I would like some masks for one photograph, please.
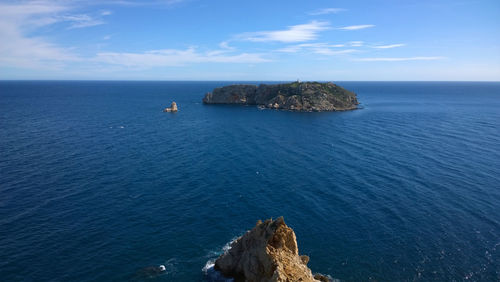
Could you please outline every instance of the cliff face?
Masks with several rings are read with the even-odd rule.
[[[254,85],[232,85],[214,89],[212,93],[207,93],[203,99],[204,104],[233,104],[258,105],[266,108],[292,110],[295,111],[335,111],[352,110],[357,108],[358,102],[355,94],[337,85],[330,83],[304,82],[305,83],[295,82],[294,83],[270,85],[262,84],[258,86]]]
[[[327,277],[320,275],[313,276],[311,271],[307,266],[310,257],[305,256],[299,256],[295,234],[292,229],[286,225],[282,217],[273,221],[268,219],[264,222],[259,221],[255,227],[232,243],[231,248],[216,260],[214,268],[226,276],[234,278],[237,281],[250,281],[254,282],[261,281],[301,281],[305,282],[322,281],[328,281]]]

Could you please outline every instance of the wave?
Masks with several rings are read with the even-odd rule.
[[[210,259],[212,260],[207,261],[206,265],[202,268],[204,275],[205,280],[211,282],[234,282],[234,278],[228,278],[224,276],[218,271],[214,269],[215,261],[215,259]]]
[[[162,264],[149,266],[139,269],[134,273],[130,279],[130,281],[143,281],[175,273],[177,269],[175,265],[176,263],[176,258],[171,258],[166,261]]]
[[[208,255],[209,259],[206,263],[202,270],[205,280],[211,282],[232,282],[235,280],[232,278],[228,278],[214,268],[216,258],[230,250],[232,245],[239,237],[235,237],[223,246],[220,250],[216,251],[211,251]]]

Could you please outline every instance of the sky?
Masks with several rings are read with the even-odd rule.
[[[500,0],[378,0],[352,1],[316,0],[306,1],[258,0],[246,1],[224,0],[113,0],[90,1],[70,0],[0,1],[0,79],[73,80],[189,80],[288,81],[292,80],[343,81],[351,80],[360,81],[500,81]]]

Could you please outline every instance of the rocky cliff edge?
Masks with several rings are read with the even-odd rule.
[[[313,275],[311,271],[307,266],[309,260],[309,256],[299,256],[296,238],[294,231],[285,224],[283,217],[273,220],[269,219],[264,222],[259,221],[254,228],[236,240],[231,244],[230,249],[223,254],[216,260],[214,268],[226,276],[234,278],[237,281],[267,282],[276,281],[301,281],[305,282],[322,281],[330,281],[327,277],[319,274]]]

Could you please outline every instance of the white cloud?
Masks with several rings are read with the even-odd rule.
[[[358,50],[352,49],[338,50],[334,50],[326,48],[321,49],[321,48],[314,50],[314,53],[324,55],[331,56],[348,54],[358,52]]]
[[[392,44],[388,45],[384,45],[374,46],[371,48],[380,49],[388,49],[395,48],[399,47],[406,46],[406,44]]]
[[[325,9],[321,9],[307,13],[310,15],[320,15],[331,14],[335,14],[340,12],[347,11],[346,9],[340,8],[323,8]]]
[[[365,41],[353,41],[349,42],[350,46],[355,47],[359,47],[363,46],[364,42]]]
[[[186,1],[187,0],[159,0],[161,1],[156,1],[157,3],[162,4],[171,5],[179,3]]]
[[[50,2],[37,1],[35,2],[24,2],[13,4],[0,4],[0,66],[42,68],[60,68],[63,62],[79,60],[78,56],[72,53],[70,49],[60,47],[50,42],[46,39],[42,37],[27,36],[26,34],[33,30],[59,21],[56,15],[62,12],[66,12],[70,8]]]
[[[408,61],[423,61],[440,60],[445,58],[443,57],[376,57],[374,58],[361,58],[355,59],[355,61],[374,62],[389,62]]]
[[[279,52],[291,53],[295,53],[305,49],[317,49],[322,48],[320,49],[327,48],[337,48],[344,47],[344,45],[342,44],[337,44],[317,43],[303,43],[305,44],[300,44],[288,46],[277,50]]]
[[[33,1],[29,2],[21,2],[14,4],[0,3],[0,13],[5,17],[9,16],[12,17],[24,16],[24,17],[28,16],[48,14],[55,13],[63,11],[68,10],[68,7],[59,4],[43,1]]]
[[[370,25],[354,25],[342,27],[337,28],[337,29],[342,30],[357,30],[369,28],[375,27],[375,25],[368,24]]]
[[[63,69],[69,62],[78,62],[82,64],[80,68],[94,64],[109,64],[105,68],[114,67],[148,68],[157,67],[179,66],[200,63],[260,63],[270,61],[261,53],[236,53],[234,48],[228,45],[228,41],[220,44],[221,49],[204,52],[200,52],[194,48],[190,48],[183,50],[172,49],[156,50],[141,53],[121,52],[101,52],[94,56],[85,58],[73,53],[72,48],[64,48],[52,43],[47,38],[30,36],[37,28],[56,23],[65,23],[69,24],[68,28],[80,28],[98,25],[104,23],[100,20],[85,14],[69,14],[75,8],[68,6],[64,6],[57,4],[62,2],[37,1],[35,2],[23,2],[19,4],[0,4],[0,67],[10,67],[40,69]],[[112,35],[105,35],[101,38],[108,41]],[[110,14],[101,12],[101,17]],[[179,1],[168,1],[171,3]]]
[[[318,36],[318,32],[329,29],[329,23],[322,21],[312,21],[312,22],[305,24],[290,26],[286,30],[266,31],[244,33],[237,36],[237,39],[248,41],[259,42],[266,42],[270,41],[285,42],[289,43],[294,42],[301,42],[315,40]]]
[[[338,50],[338,48],[344,47],[346,45],[339,44],[315,43],[311,43],[307,44],[301,44],[289,46],[276,50],[279,52],[292,53],[296,53],[301,51],[305,51],[316,54],[333,56],[331,55],[339,55],[357,52],[357,50],[353,49]]]
[[[227,54],[227,51],[222,50],[203,53],[198,51],[194,48],[189,48],[184,50],[173,49],[155,50],[139,53],[128,53],[108,52],[98,53],[93,61],[97,62],[122,66],[132,68],[150,68],[157,67],[180,66],[197,63],[257,63],[268,62],[269,60],[264,58],[263,54],[255,53]]]
[[[105,22],[99,19],[94,18],[86,14],[81,14],[77,15],[72,15],[62,16],[60,17],[61,21],[64,21],[71,22],[70,26],[68,27],[69,29],[78,28],[82,28],[100,25],[104,24]]]
[[[96,4],[110,5],[129,6],[133,7],[134,6],[171,6],[182,2],[186,2],[188,0],[155,0],[151,1],[143,0],[135,0],[137,1],[131,0],[104,0],[100,1],[95,1],[95,5]],[[90,2],[89,5],[94,4],[94,3]]]
[[[229,42],[228,41],[224,41],[220,43],[219,42],[219,47],[223,49],[230,50],[234,50],[235,48],[231,46],[229,46]]]
[[[112,14],[112,12],[110,11],[105,10],[107,11],[103,11],[99,14],[102,16],[107,16]]]

